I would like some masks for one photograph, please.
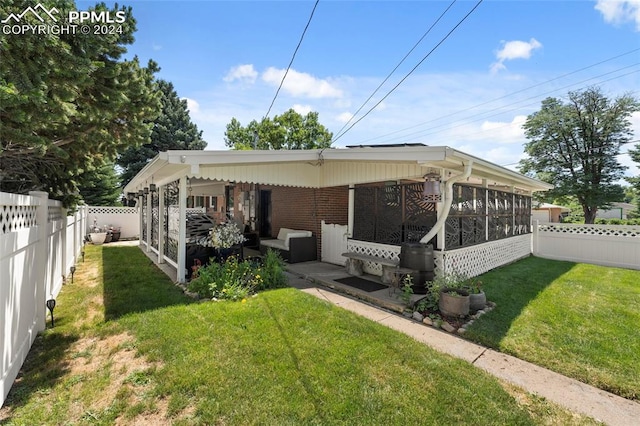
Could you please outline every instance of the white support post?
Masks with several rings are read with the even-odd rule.
[[[180,177],[179,186],[179,229],[178,248],[177,271],[177,279],[179,283],[184,283],[186,280],[186,218],[187,192],[187,176]]]
[[[146,196],[146,245],[147,243],[146,250],[147,252],[151,252],[151,244],[152,238],[151,234],[152,214],[152,194],[149,190],[149,192]]]
[[[158,191],[159,202],[158,205],[158,263],[165,263],[164,254],[165,230],[165,218],[164,214],[165,208],[165,199],[164,201],[165,186],[159,186]]]
[[[139,244],[143,244],[143,205],[143,196],[139,195],[138,196],[138,203],[137,207],[139,214]]]
[[[355,185],[351,184],[350,183],[348,191],[348,223],[347,236],[352,239],[353,233],[355,209]]]
[[[482,186],[485,190],[484,210],[485,222],[485,242],[489,242],[489,225],[490,221],[489,216],[489,191],[488,182],[485,178],[482,181]]]
[[[35,299],[36,307],[35,330],[37,333],[46,329],[46,302],[48,295],[46,294],[47,282],[46,284],[47,270],[49,268],[48,245],[48,193],[39,191],[32,191],[28,194],[38,199],[38,203],[36,215],[37,231],[38,236],[36,254],[32,266],[38,269],[35,275]]]
[[[540,221],[537,220],[533,221],[533,230],[531,248],[532,253],[534,256],[538,256],[539,252],[539,222]]]

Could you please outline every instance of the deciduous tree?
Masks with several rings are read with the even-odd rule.
[[[254,119],[245,127],[235,118],[228,124],[225,134],[225,144],[229,147],[235,149],[263,149],[267,150],[290,149],[306,149],[327,148],[331,146],[333,134],[326,129],[318,120],[318,112],[310,112],[304,116],[291,109],[273,119],[265,118],[258,122]]]
[[[528,117],[524,126],[525,134],[529,140],[525,145],[525,151],[528,157],[520,162],[520,170],[555,185],[555,188],[547,193],[550,198],[566,195],[574,195],[582,207],[586,223],[593,223],[598,209],[622,198],[621,186],[617,182],[622,178],[625,167],[619,163],[617,156],[620,151],[620,147],[631,139],[632,133],[629,116],[640,109],[640,104],[635,98],[625,95],[612,100],[604,96],[598,88],[590,88],[582,91],[569,92],[567,103],[555,98],[548,98],[543,101],[541,109]]]

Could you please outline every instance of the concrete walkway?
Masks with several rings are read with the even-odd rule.
[[[288,265],[290,282],[293,287],[393,329],[409,335],[418,341],[439,351],[467,361],[500,379],[504,380],[565,407],[571,411],[584,414],[606,424],[623,426],[640,425],[640,404],[634,402],[505,354],[481,346],[440,330],[427,326],[405,317],[397,312],[398,301],[384,289],[378,296],[382,298],[375,301],[376,305],[387,303],[386,309],[372,305],[373,300],[368,301],[354,298],[361,296],[357,291],[350,291],[337,283],[332,279],[345,276],[344,268],[317,262]],[[346,291],[352,295],[340,294],[336,291]]]

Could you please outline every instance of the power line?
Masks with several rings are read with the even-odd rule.
[[[363,119],[377,107],[411,75],[433,52],[442,45],[459,26],[476,10],[483,1],[484,0],[479,0],[475,5],[433,48],[402,78],[383,98],[372,107],[360,118],[356,121],[341,134],[334,139],[334,142],[339,139]]]
[[[473,107],[416,125],[380,136],[375,137],[359,143],[360,144],[382,138],[388,141],[400,140],[408,138],[415,138],[418,134],[423,137],[431,135],[454,128],[460,127],[464,125],[486,119],[505,113],[511,112],[523,107],[537,104],[539,97],[572,87],[576,85],[581,85],[592,80],[616,73],[626,69],[638,66],[640,63],[635,63],[624,67],[558,88],[544,92],[498,107],[480,113],[467,116],[454,121],[441,124],[414,132],[391,138],[385,138],[387,136],[409,130],[422,125],[443,119],[474,108]],[[627,73],[596,82],[600,84],[640,72],[640,70],[634,70]],[[523,104],[522,103],[533,99],[537,100],[531,103]],[[504,108],[519,105],[518,107],[504,110]],[[509,95],[506,95],[494,100],[503,99]],[[448,129],[436,130],[446,126]],[[493,102],[489,101],[477,106]],[[456,123],[462,123],[452,126],[451,125]],[[513,94],[523,92],[521,90]],[[537,85],[531,87],[537,87]]]
[[[264,117],[268,117],[269,114],[278,96],[279,92],[281,88],[292,65],[296,55],[300,47],[315,12],[317,6],[320,0],[316,0],[310,16],[301,36],[297,46],[296,47],[289,64],[281,81],[267,112]]]
[[[338,135],[342,132],[364,107],[373,97],[395,72],[400,66],[417,47],[451,8],[455,4],[457,0],[453,0],[449,5],[414,45],[405,55],[401,60],[385,78],[377,87],[373,92],[363,103],[356,111],[351,117],[342,127],[336,134]]]
[[[450,114],[438,117],[418,124],[369,139],[360,143],[384,138],[408,130],[451,117],[462,113],[497,101],[529,90],[578,73],[594,67],[631,54],[640,51],[640,48],[636,48],[631,50],[576,70],[528,87],[493,99],[455,112]],[[574,83],[564,88],[596,78],[603,76],[601,75],[583,81],[578,83]],[[412,133],[405,136],[417,134],[423,131]],[[551,93],[558,90],[564,89],[562,88],[545,93]],[[474,115],[467,117],[468,118],[474,117]],[[542,96],[540,94],[535,96]]]

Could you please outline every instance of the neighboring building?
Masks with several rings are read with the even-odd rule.
[[[541,223],[559,223],[563,221],[563,218],[567,216],[571,211],[568,207],[562,206],[546,203],[541,203],[532,209],[532,220]]]
[[[614,202],[609,209],[598,209],[596,215],[596,219],[627,219],[629,213],[637,209],[637,207],[633,204],[628,203]]]

